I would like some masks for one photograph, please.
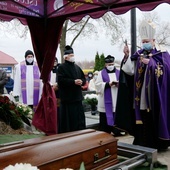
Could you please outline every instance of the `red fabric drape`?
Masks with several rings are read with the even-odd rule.
[[[66,19],[48,19],[46,20],[38,18],[38,19],[34,18],[36,19],[31,18],[33,19],[27,19],[27,21],[30,31],[33,47],[34,51],[37,61],[41,74],[41,77],[44,83],[42,96],[39,103],[34,115],[32,123],[36,128],[44,132],[45,134],[50,135],[55,134],[58,132],[57,125],[57,114],[56,97],[54,92],[50,84],[49,83],[49,76],[54,62],[56,51],[58,44],[61,32],[62,26],[65,20]]]

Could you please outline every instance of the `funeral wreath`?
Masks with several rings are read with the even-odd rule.
[[[32,119],[33,115],[33,110],[28,106],[18,102],[11,101],[8,96],[0,96],[0,121],[2,121],[6,123],[6,124],[11,126],[11,128],[15,129],[15,130],[23,127],[24,123],[25,123],[30,126],[31,126],[30,121]]]

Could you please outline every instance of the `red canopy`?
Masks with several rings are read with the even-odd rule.
[[[66,19],[70,19],[73,21],[78,21],[82,19],[85,15],[89,15],[93,18],[98,18],[108,11],[112,11],[116,14],[122,14],[128,11],[133,8],[138,8],[143,11],[149,11],[153,9],[158,5],[162,3],[170,3],[170,0],[105,0],[0,0],[0,19],[7,21],[9,21],[14,18],[18,18],[23,24],[27,24],[29,27],[32,40],[33,47],[38,64],[44,84],[43,93],[42,97],[35,114],[33,121],[34,125],[38,128],[43,131],[47,134],[52,134],[57,133],[56,109],[55,96],[48,81],[50,72],[53,66],[53,63],[58,45],[59,40],[63,24]]]
[[[110,11],[111,11],[116,14],[121,14],[125,13],[131,9],[134,8],[138,8],[143,11],[148,11],[152,10],[157,6],[162,3],[170,3],[170,0],[152,0],[148,1],[142,0],[144,1],[136,0],[0,0],[0,18],[4,20],[8,21],[16,17],[21,20],[23,24],[26,24],[26,18],[40,18],[44,19],[64,17],[65,18],[70,19],[73,21],[79,21],[80,19],[86,15],[90,15],[93,18],[97,18],[102,16],[105,12]]]

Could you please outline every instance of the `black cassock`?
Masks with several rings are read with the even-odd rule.
[[[86,80],[83,72],[79,66],[71,62],[67,61],[64,62],[66,63],[61,64],[58,69],[58,81],[60,96],[61,101],[59,117],[59,133],[69,132],[79,130],[85,129],[86,128],[85,119],[84,109],[82,103],[83,98],[81,86],[75,85],[75,80],[80,78],[83,82],[82,86],[83,85],[85,84]]]
[[[120,69],[119,85],[117,101],[116,112],[115,121],[116,127],[123,130],[123,131],[127,131],[129,134],[134,135],[135,117],[134,111],[133,108],[133,92],[134,76],[127,75],[124,71]],[[122,67],[123,62],[122,60],[121,67]]]

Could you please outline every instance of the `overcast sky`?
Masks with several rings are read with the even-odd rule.
[[[121,60],[123,56],[123,54],[122,49],[118,46],[114,45],[116,46],[111,45],[110,39],[106,38],[105,35],[100,35],[97,40],[95,38],[87,39],[83,41],[82,39],[76,42],[73,47],[75,55],[77,61],[79,61],[90,60],[88,61],[94,60],[97,51],[99,54],[104,53],[105,56],[110,55],[108,54],[114,55],[117,60]],[[27,39],[23,39],[10,36],[7,36],[0,34],[0,51],[1,51],[10,55],[16,59],[19,62],[23,60],[25,51],[29,49],[33,50],[31,42],[29,35],[28,35]],[[170,5],[166,4],[160,4],[155,10],[159,15],[161,19],[162,22],[162,20],[169,21]],[[141,13],[138,9],[136,17],[137,19],[141,17]],[[122,15],[130,19],[130,12],[127,12],[129,13]],[[60,54],[58,49],[57,56],[60,62]]]

